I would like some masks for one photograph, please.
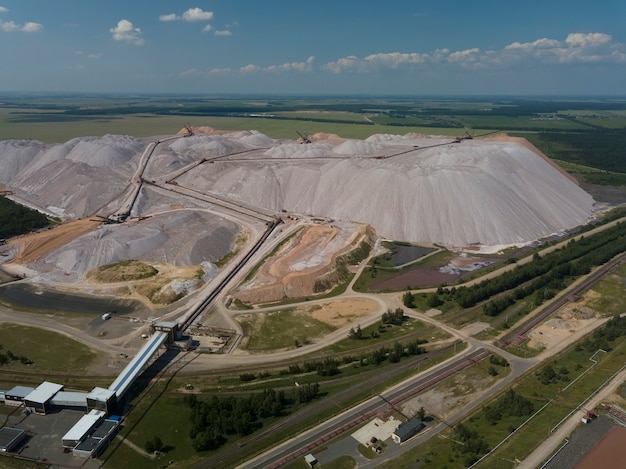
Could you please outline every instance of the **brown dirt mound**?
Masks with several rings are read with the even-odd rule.
[[[96,229],[99,225],[101,221],[85,219],[60,224],[51,229],[18,237],[11,239],[10,243],[18,246],[18,252],[12,262],[18,264],[24,264],[35,261],[44,257],[55,250],[60,248],[68,243],[84,234]]]
[[[298,233],[296,237],[275,256],[265,262],[253,279],[241,288],[235,295],[236,299],[245,303],[254,304],[270,303],[282,300],[286,298],[300,298],[309,296],[314,294],[315,281],[321,277],[335,270],[335,261],[337,257],[348,252],[357,247],[367,234],[367,229],[365,225],[358,228],[346,242],[337,243],[340,231],[336,226],[313,225],[307,227]],[[301,265],[299,269],[294,269],[294,265]]]

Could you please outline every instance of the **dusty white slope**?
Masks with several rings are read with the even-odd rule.
[[[161,214],[139,224],[111,225],[103,225],[97,230],[82,236],[46,257],[44,261],[31,265],[41,276],[56,279],[62,278],[65,283],[79,280],[88,271],[96,267],[128,259],[137,259],[149,262],[163,262],[181,266],[214,262],[228,253],[239,230],[238,226],[233,222],[202,211],[192,210],[182,210]]]
[[[65,143],[48,147],[40,142],[31,142],[30,146],[39,151],[32,155],[29,162],[12,175],[10,180],[3,182],[37,205],[50,210],[66,218],[80,218],[94,214],[109,202],[114,197],[124,191],[138,159],[145,146],[144,142],[133,137],[107,135],[103,137],[83,137],[74,139]],[[21,141],[19,153],[16,149],[17,145],[0,147],[0,174],[4,174],[6,162],[15,161],[18,155],[26,152],[22,147],[30,141]]]
[[[154,191],[148,187],[142,191],[135,208],[143,216],[152,216],[138,224],[102,225],[99,229],[78,238],[30,266],[45,277],[66,282],[78,281],[85,272],[95,267],[125,259],[137,259],[183,265],[194,265],[216,261],[229,252],[241,227],[234,222],[205,210],[204,204],[199,205],[190,200],[181,201],[164,191]],[[132,137],[108,135],[102,138],[88,137],[74,139],[64,144],[50,146],[36,141],[0,141],[0,182],[22,199],[42,208],[47,208],[66,219],[82,218],[117,208],[121,197],[128,189],[129,182],[147,143]]]
[[[181,184],[217,193],[268,209],[284,210],[372,224],[381,235],[393,239],[417,242],[436,242],[451,246],[462,246],[475,243],[492,246],[525,243],[589,221],[593,207],[593,198],[542,158],[519,143],[475,140],[446,145],[451,139],[380,135],[371,137],[366,141],[347,141],[336,146],[317,142],[308,145],[280,144],[256,155],[246,162],[221,160],[211,165],[203,165],[179,179]],[[400,154],[385,160],[374,156]]]
[[[258,132],[250,131],[218,135],[185,137],[160,145],[147,169],[147,177],[163,176],[204,158],[221,157],[214,162],[202,164],[177,179],[179,184],[243,201],[250,205],[278,211],[284,210],[343,220],[369,223],[382,235],[389,238],[417,242],[436,242],[456,247],[476,243],[492,246],[525,243],[586,222],[592,214],[594,200],[587,193],[538,155],[519,143],[473,140],[451,145],[449,138],[417,136],[375,135],[363,141],[332,139],[302,145],[272,139]],[[28,200],[43,207],[53,207],[68,218],[89,216],[113,203],[126,189],[147,142],[124,136],[107,136],[100,138],[81,138],[49,148],[40,142],[0,142],[0,182]],[[143,195],[140,201],[141,210],[150,210],[152,198]],[[156,204],[164,207],[176,200],[164,200]],[[234,235],[229,225],[227,238]]]

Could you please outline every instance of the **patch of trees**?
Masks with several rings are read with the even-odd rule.
[[[569,372],[566,367],[561,367],[557,374],[552,365],[546,365],[540,370],[536,374],[537,378],[542,384],[547,385],[555,384],[561,381],[567,382],[571,380],[568,376]]]
[[[144,447],[145,450],[149,453],[153,453],[156,451],[160,451],[162,450],[164,446],[162,441],[159,437],[155,435],[153,438],[145,442]]]
[[[48,226],[50,223],[46,216],[37,211],[18,204],[4,197],[0,197],[0,238],[7,238],[30,232],[30,231]]]
[[[463,308],[469,308],[496,295],[509,291],[508,295],[497,298],[484,305],[483,310],[488,316],[496,316],[518,300],[527,297],[536,292],[535,304],[539,304],[553,295],[557,291],[565,287],[568,280],[589,273],[592,267],[606,263],[617,254],[626,251],[626,225],[621,223],[595,235],[569,241],[566,246],[542,257],[536,254],[531,262],[521,265],[495,278],[485,280],[473,286],[441,290],[446,299],[455,301]]]
[[[614,316],[602,327],[594,331],[592,335],[584,341],[577,344],[575,348],[576,351],[584,350],[590,353],[594,352],[599,349],[608,351],[612,349],[611,343],[617,339],[626,335],[626,317]]]
[[[387,360],[391,363],[396,363],[405,357],[414,356],[426,353],[426,350],[421,346],[428,341],[421,339],[416,339],[405,344],[396,342],[390,347],[384,346],[371,352],[369,355],[361,358],[361,365],[370,364],[377,365]]]
[[[403,294],[402,300],[404,306],[408,308],[414,308],[415,306],[415,295],[413,294],[409,291],[408,291]]]
[[[455,426],[453,434],[454,439],[461,442],[463,444],[460,448],[461,453],[465,455],[464,463],[466,467],[470,466],[478,460],[483,455],[489,451],[489,447],[487,443],[481,435],[475,429],[471,429],[462,423],[460,423]]]
[[[626,146],[626,135],[622,129],[597,129],[592,133],[542,133],[538,135],[536,143],[540,149],[553,158],[605,170],[626,173],[626,156],[623,150]]]
[[[505,358],[492,354],[491,354],[489,358],[489,362],[494,365],[505,367],[509,367],[509,363],[508,362]]]
[[[485,408],[483,414],[484,417],[490,425],[495,425],[503,418],[509,416],[518,417],[531,415],[536,410],[533,401],[518,394],[513,389],[509,389],[504,395],[493,404]]]
[[[264,419],[279,417],[287,413],[288,406],[296,402],[304,403],[315,399],[319,394],[319,386],[316,382],[295,387],[292,399],[287,398],[284,391],[276,391],[272,389],[266,389],[261,392],[251,394],[246,397],[239,397],[229,396],[223,397],[213,396],[206,400],[200,400],[194,395],[185,396],[184,401],[191,409],[191,423],[190,436],[193,448],[197,451],[215,450],[224,444],[229,436],[245,436],[260,428]]]
[[[330,356],[321,361],[309,361],[305,362],[301,365],[296,363],[291,365],[286,369],[280,371],[280,375],[294,374],[298,374],[315,372],[320,376],[334,376],[342,372],[339,367],[340,362]],[[349,362],[356,360],[352,357]]]
[[[35,362],[23,355],[19,355],[14,354],[11,350],[7,350],[6,354],[0,352],[0,366],[8,365],[9,363],[18,361],[24,365],[30,365]],[[2,345],[0,345],[0,349],[2,349]]]
[[[404,311],[400,308],[396,308],[393,312],[389,309],[384,313],[382,314],[381,321],[383,325],[390,325],[388,324],[396,325],[400,325],[408,318],[404,315]]]

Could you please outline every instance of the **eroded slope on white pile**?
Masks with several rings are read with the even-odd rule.
[[[259,155],[259,161],[233,162],[222,160],[214,164],[201,166],[181,177],[179,183],[220,194],[271,210],[284,210],[338,219],[370,223],[383,237],[416,242],[438,242],[452,247],[479,243],[485,245],[504,245],[525,243],[587,222],[592,214],[593,198],[544,159],[519,143],[476,140],[453,144],[445,138],[405,138],[394,136],[375,136],[365,141],[347,141],[336,146],[318,142],[307,145],[279,144]],[[384,160],[375,157],[395,155]]]

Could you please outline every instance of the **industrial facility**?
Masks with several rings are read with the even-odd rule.
[[[0,400],[7,405],[16,407],[25,406],[25,412],[44,415],[53,410],[64,409],[83,410],[86,414],[63,436],[61,444],[68,451],[72,451],[73,455],[82,458],[98,457],[117,432],[121,418],[112,414],[134,382],[150,364],[162,345],[173,345],[181,338],[177,322],[159,322],[154,325],[154,332],[143,346],[108,388],[96,387],[89,392],[64,391],[64,385],[45,381],[35,388],[24,386],[18,386],[6,391],[0,391]],[[24,429],[5,427],[0,429],[0,451],[12,452],[27,436]]]

